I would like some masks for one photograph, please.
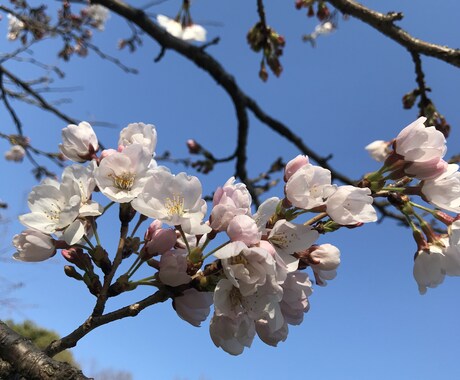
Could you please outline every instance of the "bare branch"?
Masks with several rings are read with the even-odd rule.
[[[395,25],[394,21],[402,19],[402,14],[393,12],[386,14],[381,13],[370,9],[353,0],[325,0],[346,15],[350,15],[363,21],[393,40],[411,51],[417,53],[433,57],[460,68],[460,49],[453,49],[446,46],[438,45],[424,41],[414,37],[403,29]]]
[[[7,325],[0,321],[0,373],[2,379],[18,379],[17,373],[24,378],[32,380],[46,380],[57,379],[80,380],[87,380],[88,378],[82,374],[82,372],[71,366],[67,363],[57,361],[52,359],[35,346],[27,339],[21,336],[9,328]]]

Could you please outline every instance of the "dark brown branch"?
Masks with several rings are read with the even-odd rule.
[[[80,371],[66,363],[57,361],[48,356],[34,345],[27,339],[21,336],[9,328],[7,325],[0,321],[0,371],[1,379],[15,379],[24,378],[30,380],[49,380],[56,379],[79,380],[89,380]]]
[[[419,93],[421,100],[421,104],[422,108],[426,107],[431,102],[428,98],[427,93],[429,90],[426,86],[425,82],[424,75],[422,68],[422,64],[421,62],[420,55],[412,51],[410,52],[413,60],[415,66],[416,80],[418,87]]]
[[[394,24],[394,21],[402,18],[402,14],[393,12],[386,14],[381,13],[370,9],[353,0],[325,0],[346,15],[350,15],[368,24],[402,46],[413,52],[433,57],[460,68],[460,49],[453,49],[446,46],[438,45],[421,40],[412,36],[408,32]]]
[[[70,124],[77,124],[76,120],[69,117],[53,106],[48,102],[24,81],[17,77],[3,66],[0,66],[0,71],[7,77],[15,84],[21,88],[28,94],[37,101],[42,108],[55,114],[56,116]]]
[[[138,302],[115,311],[104,315],[92,317],[90,316],[84,323],[71,333],[65,337],[51,343],[44,351],[50,356],[53,356],[66,349],[76,346],[77,342],[92,330],[98,327],[123,318],[136,316],[144,309],[152,305],[159,303],[164,302],[174,294],[173,288],[163,288],[152,295]]]

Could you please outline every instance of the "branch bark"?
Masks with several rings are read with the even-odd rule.
[[[57,361],[49,357],[34,345],[27,339],[21,336],[12,330],[4,323],[0,321],[0,375],[3,380],[24,378],[28,380],[50,380],[54,379],[71,380],[88,380],[89,378],[83,375],[83,373],[67,363]]]
[[[329,3],[342,12],[363,21],[402,46],[415,53],[421,54],[439,59],[456,67],[460,67],[460,49],[455,49],[427,42],[419,39],[413,36],[403,29],[395,25],[393,21],[400,20],[403,14],[391,12],[387,14],[380,13],[370,9],[353,0],[325,0]]]

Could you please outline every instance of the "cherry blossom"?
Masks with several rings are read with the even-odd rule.
[[[177,38],[184,40],[194,40],[202,42],[206,40],[206,31],[201,25],[193,24],[184,26],[179,22],[166,16],[162,15],[157,15],[157,21],[162,28],[163,28],[170,34]]]
[[[285,187],[286,197],[294,206],[305,209],[312,209],[319,206],[324,205],[326,199],[335,188],[335,186],[331,185],[331,174],[329,170],[309,164],[307,164],[296,171],[289,179]]]
[[[337,223],[344,225],[349,225],[359,223],[375,222],[377,218],[376,210],[372,207],[373,199],[370,195],[372,191],[368,188],[359,188],[349,185],[338,187],[336,191],[327,199],[326,206],[328,215]]]
[[[151,157],[152,155],[153,157],[157,142],[157,133],[154,125],[150,124],[146,124],[139,122],[141,123],[131,123],[125,128],[121,131],[118,143],[119,146],[126,147],[132,144],[139,144],[143,146]]]
[[[81,201],[81,206],[79,210],[79,217],[94,216],[102,215],[103,207],[91,199],[92,194],[96,186],[96,183],[94,177],[94,172],[96,168],[96,164],[93,160],[89,165],[85,167],[81,165],[73,165],[66,167],[62,175],[62,179],[63,183],[67,182],[71,183],[73,182],[77,184],[80,191]]]
[[[272,244],[279,255],[287,266],[289,272],[297,270],[299,260],[293,256],[293,253],[308,249],[319,237],[319,233],[311,228],[312,227],[299,224],[294,224],[283,219],[276,222],[268,237],[268,241]]]
[[[157,170],[152,173],[151,177],[146,183],[142,193],[132,203],[133,208],[139,212],[149,217],[157,219],[171,226],[181,226],[184,232],[191,234],[201,234],[209,232],[211,227],[201,224],[207,209],[206,202],[201,198],[202,192],[201,184],[197,177],[189,176],[185,173],[181,173],[174,175],[164,170]]]
[[[445,273],[443,269],[444,267],[444,256],[442,246],[431,244],[427,250],[419,250],[415,256],[413,272],[414,277],[417,283],[420,294],[425,294],[428,287],[432,288],[436,287],[444,281]]]
[[[254,321],[249,318],[246,314],[242,314],[237,318],[231,318],[221,315],[220,316],[215,314],[212,318],[210,324],[210,335],[213,342],[217,347],[221,347],[223,350],[232,355],[239,355],[243,352],[245,347],[250,347],[253,341],[255,334],[255,326]]]
[[[284,181],[287,182],[294,173],[299,169],[309,164],[309,160],[308,156],[304,155],[298,155],[293,159],[288,162],[285,167],[284,174]]]
[[[453,212],[460,213],[460,179],[459,166],[456,164],[449,164],[447,170],[437,178],[430,180],[423,181],[421,187],[422,194],[426,201],[442,209]]]
[[[303,321],[304,314],[309,310],[309,303],[308,298],[313,293],[312,284],[307,273],[298,271],[289,273],[285,281],[282,286],[283,290],[283,296],[280,305],[282,314],[287,324],[298,325]]]
[[[19,19],[15,16],[9,13],[8,14],[8,26],[7,39],[11,41],[12,41],[16,40],[21,32],[25,27],[25,26],[24,22]]]
[[[49,235],[36,230],[28,229],[13,237],[13,244],[17,251],[13,256],[13,258],[19,261],[30,262],[36,262],[43,261],[53,256],[56,252],[56,248],[54,244],[54,239]]]
[[[59,230],[62,230],[69,226],[78,216],[81,203],[80,191],[78,187],[75,183],[61,183],[58,188],[55,181],[45,181],[44,183],[33,188],[28,198],[28,203],[31,213],[25,214],[19,217],[20,222],[27,227],[34,229],[46,234],[52,234]]]
[[[252,199],[245,185],[241,183],[235,184],[235,178],[231,177],[224,185],[223,187],[219,187],[215,192],[213,198],[213,207],[210,218],[211,222],[211,226],[214,230],[223,231],[227,229],[229,223],[234,216],[248,214],[250,210]]]
[[[240,241],[249,246],[257,244],[260,240],[261,234],[254,219],[247,215],[236,215],[230,222],[227,229],[227,233],[231,241]]]
[[[59,145],[61,152],[69,159],[75,162],[84,162],[92,159],[94,154],[99,148],[97,136],[89,123],[83,121],[77,125],[71,124],[62,130],[62,137],[63,143]]]
[[[435,158],[441,159],[446,152],[445,139],[444,135],[434,127],[425,127],[424,123],[427,119],[424,117],[420,117],[401,131],[396,138],[394,144],[396,153],[404,157],[404,161],[415,162],[424,162],[429,161]]]
[[[391,152],[390,145],[390,143],[383,140],[376,140],[366,146],[365,148],[373,159],[379,162],[383,162],[388,156]]]
[[[210,307],[213,301],[213,294],[210,292],[200,292],[192,288],[190,289],[186,289],[181,296],[175,297],[173,301],[173,307],[180,318],[197,327],[201,326],[201,322],[205,321],[210,312]]]
[[[94,176],[98,187],[102,193],[112,201],[120,203],[130,202],[141,193],[147,181],[150,177],[149,166],[151,158],[140,144],[132,144],[127,147],[121,152],[114,152],[102,159],[99,165],[95,170]]]
[[[159,277],[160,279],[165,285],[174,286],[185,284],[191,281],[191,276],[187,274],[187,251],[180,249],[175,250],[171,250],[161,255]]]
[[[93,24],[98,30],[103,31],[105,28],[105,22],[109,19],[110,15],[109,10],[105,7],[101,5],[97,4],[93,4],[83,9],[82,13],[91,19]]]
[[[26,152],[24,148],[20,145],[13,145],[9,150],[4,153],[5,160],[17,162],[21,162],[25,156]]]

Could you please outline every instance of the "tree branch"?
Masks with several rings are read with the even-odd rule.
[[[412,36],[408,32],[394,24],[394,21],[402,19],[402,14],[393,12],[386,14],[381,13],[370,9],[353,0],[325,0],[346,15],[350,15],[368,24],[388,37],[413,52],[436,58],[460,68],[460,49],[453,49],[446,46],[438,45],[421,40]]]
[[[84,323],[71,333],[65,337],[53,342],[44,350],[47,355],[53,356],[66,349],[76,346],[77,342],[92,330],[98,327],[123,318],[136,316],[143,310],[149,306],[159,303],[164,302],[174,294],[174,289],[165,287],[153,294],[138,302],[101,316],[90,316]]]
[[[35,346],[27,339],[21,336],[8,327],[6,324],[0,321],[0,371],[1,379],[18,379],[17,373],[27,380],[49,380],[56,379],[79,380],[86,380],[90,379],[83,375],[81,371],[71,366],[67,363],[57,361],[49,357]]]

